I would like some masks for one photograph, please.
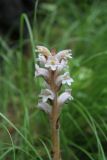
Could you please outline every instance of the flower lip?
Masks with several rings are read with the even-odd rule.
[[[49,74],[48,70],[44,68],[40,68],[39,65],[35,64],[36,71],[35,72],[35,77],[39,76],[43,76],[46,80],[47,78],[48,80]]]
[[[68,84],[70,86],[73,81],[73,79],[69,76],[69,72],[65,72],[67,73],[64,73],[62,81],[62,84]]]
[[[67,90],[61,94],[58,98],[58,105],[60,106],[64,104],[67,100],[70,100],[74,98],[72,97],[70,92],[72,91],[69,89]]]
[[[49,114],[51,113],[52,109],[50,105],[48,103],[44,102],[39,102],[38,104],[38,108],[44,111]]]
[[[54,71],[57,69],[60,64],[56,56],[49,56],[45,65],[46,68],[49,68]]]
[[[41,92],[40,96],[38,97],[42,98],[43,103],[44,102],[47,102],[49,100],[47,99],[53,100],[55,96],[53,92],[49,89],[43,89]]]
[[[73,79],[69,76],[69,72],[65,72],[64,74],[57,77],[56,81],[56,85],[59,86],[62,84],[66,84],[70,86],[73,81]]]

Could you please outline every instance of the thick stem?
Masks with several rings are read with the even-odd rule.
[[[51,88],[55,94],[55,97],[53,101],[52,111],[51,118],[51,128],[52,144],[52,160],[61,160],[60,145],[59,130],[59,125],[60,127],[59,122],[59,107],[57,103],[57,92],[55,88],[56,87],[54,83],[55,75],[55,73],[52,73],[51,76],[51,83],[52,81],[51,86]]]
[[[58,111],[58,107],[56,103],[57,102],[54,102],[52,116],[52,120],[51,118],[52,122],[51,120],[52,134],[52,160],[61,160],[60,146],[59,131],[59,118]]]

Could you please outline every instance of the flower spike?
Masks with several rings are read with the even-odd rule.
[[[38,103],[38,108],[42,110],[48,114],[50,119],[52,131],[52,150],[53,154],[52,159],[55,160],[60,160],[61,158],[61,154],[60,150],[58,137],[59,135],[59,119],[62,107],[62,105],[68,101],[68,100],[72,100],[73,98],[71,95],[71,90],[66,90],[62,92],[61,91],[62,86],[66,84],[70,87],[73,81],[73,80],[70,76],[69,71],[65,72],[65,69],[68,69],[68,60],[72,58],[72,55],[71,50],[64,50],[57,53],[55,49],[52,49],[50,52],[46,47],[42,46],[36,46],[37,50],[36,50],[39,54],[37,60],[38,64],[35,64],[35,70],[36,68],[35,75],[37,77],[43,77],[46,82],[45,89],[42,89],[40,94],[39,96],[40,100]],[[59,96],[59,92],[61,92],[60,94]]]

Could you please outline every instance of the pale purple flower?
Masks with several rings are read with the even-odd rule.
[[[47,69],[43,68],[40,68],[39,65],[35,64],[36,71],[35,72],[35,77],[39,76],[43,76],[46,80],[49,76],[49,73]]]
[[[57,55],[56,55],[59,60],[59,61],[63,59],[67,60],[68,58],[72,58],[72,54],[70,49],[68,50],[64,50],[57,53]]]
[[[60,64],[56,56],[49,56],[45,65],[45,67],[51,69],[53,71],[55,71],[58,67]]]
[[[45,65],[46,61],[46,59],[44,55],[40,54],[39,55],[37,59],[37,62],[38,60],[41,65]]]
[[[50,105],[48,103],[44,102],[39,102],[38,104],[38,108],[44,111],[49,114],[51,113],[52,109]]]
[[[63,59],[62,59],[59,65],[57,71],[58,69],[58,73],[59,72],[65,69],[66,67],[67,69],[67,61]]]
[[[73,79],[69,76],[69,72],[65,72],[63,75],[59,75],[56,80],[56,84],[59,86],[62,84],[66,84],[70,86],[73,81]]]
[[[52,54],[49,52],[51,51],[47,50],[49,49],[43,46],[38,46],[35,48],[38,48],[34,51],[36,51],[43,55],[47,57]]]
[[[40,96],[38,97],[41,97],[43,102],[47,102],[48,99],[53,100],[55,96],[53,92],[49,89],[43,89],[41,92]]]
[[[71,90],[67,90],[61,94],[58,98],[58,105],[60,106],[64,104],[67,100],[70,100],[74,98],[72,97],[70,91],[71,93]]]

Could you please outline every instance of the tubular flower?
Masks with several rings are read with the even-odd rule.
[[[35,73],[35,77],[39,76],[43,76],[46,80],[49,76],[48,70],[44,68],[40,68],[39,65],[35,64],[35,69],[36,69]]]
[[[56,101],[58,106],[60,106],[64,104],[67,100],[71,100],[72,98],[70,91],[64,91],[59,97],[58,95],[62,85],[66,84],[70,87],[73,81],[73,80],[70,76],[68,71],[66,72],[64,72],[65,69],[68,68],[68,59],[72,58],[71,55],[71,50],[64,50],[57,53],[56,54],[55,49],[53,54],[53,50],[51,51],[49,51],[46,47],[40,46],[36,46],[37,50],[35,51],[39,52],[38,58],[37,60],[38,64],[35,64],[35,70],[36,68],[35,74],[36,78],[37,76],[41,76],[45,79],[46,83],[46,89],[44,89],[42,90],[40,95],[38,96],[41,98],[41,102],[39,102],[38,107],[43,110],[47,113],[51,113],[52,115],[51,111],[53,110],[54,106],[54,101]],[[40,67],[41,66],[43,67]],[[63,72],[63,75],[62,73]]]
[[[37,60],[41,65],[45,65],[46,61],[46,59],[44,55],[40,54],[39,55],[37,59]]]
[[[58,76],[56,80],[56,84],[59,86],[62,84],[66,84],[70,86],[73,81],[73,79],[69,76],[69,72],[66,72],[62,75]]]
[[[72,54],[70,49],[68,50],[64,50],[57,53],[57,58],[60,60],[65,59],[66,60],[70,58],[72,58]]]
[[[67,68],[67,60],[66,62],[63,58],[60,62],[60,64],[57,69],[58,73],[59,72],[63,70],[65,69],[63,68]]]
[[[47,57],[52,54],[50,52],[46,47],[42,46],[37,46],[36,49],[37,47],[36,51]]]
[[[50,114],[52,109],[50,105],[48,103],[44,102],[39,102],[38,104],[38,108],[44,111],[49,114]]]
[[[54,98],[54,94],[51,90],[47,89],[45,89],[41,91],[41,93],[39,97],[41,97],[43,102],[47,102],[48,99],[53,100]]]
[[[64,104],[67,100],[70,100],[74,98],[71,96],[70,90],[68,90],[64,92],[58,97],[58,105],[60,106]]]
[[[64,78],[62,80],[62,84],[68,84],[70,86],[73,81],[73,79],[69,76],[69,72],[68,72],[64,73],[64,74],[62,78]]]

